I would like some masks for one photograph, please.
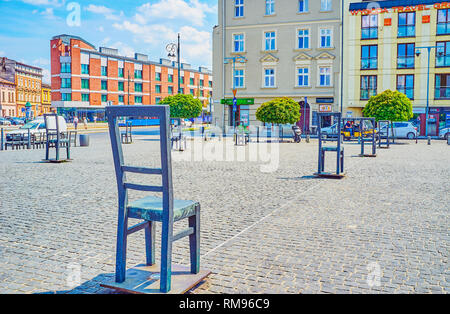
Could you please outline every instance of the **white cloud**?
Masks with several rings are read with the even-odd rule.
[[[92,13],[103,15],[107,20],[120,20],[123,16],[123,12],[121,12],[117,15],[113,9],[108,8],[104,6],[100,6],[91,4],[85,8],[88,11]]]
[[[44,18],[54,20],[52,19],[57,19],[57,18],[54,14],[53,8],[46,8],[45,10],[40,13]]]
[[[149,2],[137,8],[138,13],[134,17],[135,21],[140,24],[145,24],[154,20],[161,19],[161,18],[166,19],[176,20],[182,19],[194,25],[200,26],[204,25],[204,21],[207,13],[215,13],[217,9],[216,6],[210,6],[197,0],[161,0],[158,2],[153,4]]]
[[[65,2],[65,0],[23,0],[21,1],[28,4],[36,5],[36,6],[41,5],[45,5],[58,6],[56,7],[62,6]]]

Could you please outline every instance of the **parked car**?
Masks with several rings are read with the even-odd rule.
[[[396,138],[402,138],[415,139],[418,135],[418,128],[414,126],[412,122],[393,122],[393,127],[394,128],[389,131],[391,136],[393,131],[393,137]],[[386,125],[381,128],[380,133],[380,134],[385,136],[387,132],[386,130],[388,126]]]
[[[3,117],[0,117],[0,125],[8,126],[11,125],[11,122],[7,119]]]
[[[26,122],[22,119],[13,117],[9,117],[7,118],[11,123],[11,125],[24,125],[25,123]]]
[[[450,136],[450,127],[444,127],[440,129],[439,134],[439,138],[441,138],[447,140]]]
[[[338,131],[337,130],[337,123],[334,124],[328,127],[321,128],[321,132],[322,134],[326,134],[327,137],[336,137]],[[343,124],[341,121],[341,134],[343,129]]]
[[[28,130],[30,130],[30,134],[35,135],[46,132],[44,117],[37,117],[36,119],[29,122],[20,127],[19,129],[9,132],[6,137],[7,142],[13,139],[12,138],[13,134],[22,134],[24,139],[28,139]],[[59,128],[61,132],[67,132],[67,125],[66,121],[62,116],[58,116]],[[56,126],[54,125],[50,125],[50,128],[56,128]],[[52,121],[54,124],[55,121]]]

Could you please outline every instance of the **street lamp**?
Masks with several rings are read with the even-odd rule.
[[[425,130],[425,136],[428,137],[428,130],[429,110],[429,97],[430,77],[430,64],[431,50],[433,49],[437,49],[440,47],[434,46],[424,46],[422,47],[416,47],[416,57],[420,57],[421,53],[421,49],[425,49],[428,51],[428,55],[427,76],[427,98],[426,109]],[[442,51],[438,51],[439,56],[443,55]]]
[[[178,42],[177,44],[173,43],[171,43],[166,46],[166,50],[168,51],[168,56],[170,59],[174,59],[177,58],[178,72],[178,94],[182,93],[181,92],[181,88],[180,79],[181,79],[180,74],[180,35],[178,32]]]
[[[235,75],[235,66],[236,62],[242,63],[246,63],[247,59],[243,56],[239,55],[231,57],[225,57],[224,60],[224,64],[229,64],[231,61],[233,65],[232,73],[233,89],[233,93],[236,89],[236,83],[234,75]],[[233,125],[235,129],[236,127],[236,120],[235,115],[237,103],[236,97],[234,97],[233,102],[233,115],[232,120],[233,118]]]

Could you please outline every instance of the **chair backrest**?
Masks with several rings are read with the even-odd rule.
[[[52,114],[44,114],[44,119],[46,131],[47,134],[54,132],[56,132],[58,139],[59,137],[59,126],[58,115],[54,113],[50,113]]]
[[[124,211],[128,201],[127,190],[134,190],[152,192],[159,192],[163,194],[163,218],[172,219],[173,215],[173,190],[172,177],[171,150],[169,137],[170,133],[170,111],[168,106],[159,106],[154,105],[150,106],[110,106],[106,107],[106,115],[108,120],[109,130],[113,155],[117,182],[119,203],[119,211]],[[118,122],[118,119],[124,117],[134,117],[134,116],[154,118],[159,119],[160,133],[161,169],[155,169],[131,166],[124,164],[123,154]],[[134,173],[160,175],[162,176],[162,186],[155,186],[135,184],[126,182],[126,172]]]

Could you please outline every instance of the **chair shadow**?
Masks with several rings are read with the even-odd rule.
[[[88,293],[95,294],[99,293],[102,294],[127,294],[127,293],[107,288],[101,287],[100,284],[113,281],[115,277],[115,273],[106,273],[104,274],[100,274],[90,280],[84,282],[77,286],[70,289],[65,290],[51,291],[46,291],[34,293],[35,294],[84,294]],[[102,290],[99,292],[98,290]]]
[[[282,180],[291,181],[295,181],[312,180],[317,180],[324,179],[313,175],[306,175],[308,176],[296,177],[279,177],[276,179]]]

